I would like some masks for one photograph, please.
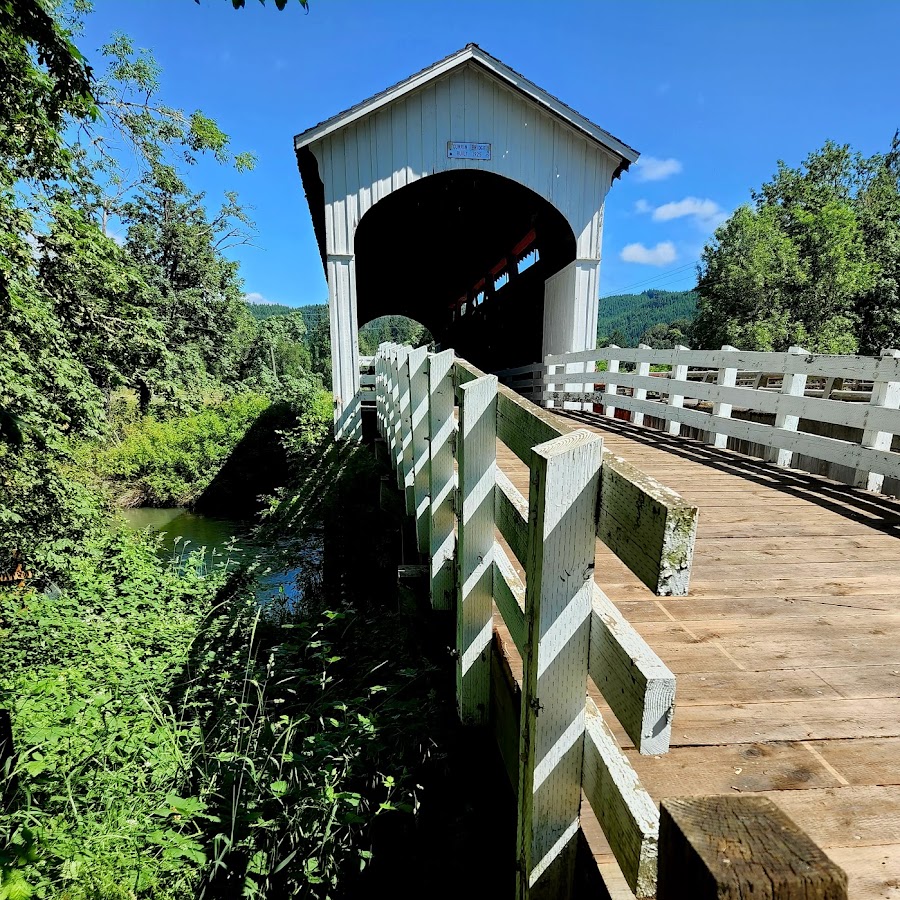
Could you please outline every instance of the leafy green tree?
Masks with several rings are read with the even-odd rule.
[[[222,249],[243,240],[241,228],[249,224],[246,214],[232,195],[213,220],[209,220],[202,202],[203,195],[192,193],[171,166],[155,165],[144,181],[135,199],[124,206],[123,213],[128,225],[125,249],[159,300],[155,313],[164,330],[168,353],[158,382],[146,385],[173,395],[181,388],[201,387],[215,380],[235,379],[247,343],[255,330],[252,319],[243,301],[242,283],[238,275],[238,264],[224,257]]]
[[[753,194],[753,204],[739,208],[717,232],[704,251],[700,269],[698,314],[691,333],[698,346],[717,347],[727,343],[746,349],[783,350],[793,343],[823,353],[875,352],[900,340],[900,304],[898,300],[900,229],[900,170],[897,134],[888,153],[867,158],[830,142],[809,156],[798,169],[779,163],[775,178]]]
[[[685,319],[681,319],[670,323],[659,323],[646,330],[639,341],[656,349],[671,349],[678,345],[688,345],[692,321]]]

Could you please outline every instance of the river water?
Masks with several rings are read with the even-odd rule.
[[[256,572],[256,594],[261,604],[281,599],[294,609],[303,602],[304,594],[313,587],[320,575],[322,562],[322,534],[313,532],[288,544],[261,546],[254,543],[252,528],[245,522],[200,515],[183,508],[164,508],[138,507],[120,510],[128,528],[136,531],[149,529],[163,534],[160,554],[180,567],[187,565],[190,555],[202,550],[205,567],[224,566],[234,570],[242,565],[253,566]]]

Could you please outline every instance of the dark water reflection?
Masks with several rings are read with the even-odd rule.
[[[225,566],[233,570],[242,565],[251,566],[256,573],[257,597],[261,604],[280,602],[293,609],[302,604],[305,593],[317,583],[322,563],[322,535],[314,531],[300,539],[294,538],[287,544],[260,546],[254,542],[252,528],[245,522],[201,515],[182,508],[162,508],[138,507],[120,511],[129,529],[137,531],[149,528],[162,534],[160,553],[181,568],[190,563],[192,554],[203,552],[203,565],[207,568]]]

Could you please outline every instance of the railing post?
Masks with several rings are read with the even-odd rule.
[[[635,374],[639,376],[649,376],[650,369],[650,365],[649,361],[637,362]],[[632,397],[636,400],[646,400],[647,392],[647,388],[634,388]],[[639,426],[643,425],[645,416],[643,412],[636,411],[632,413],[632,423]],[[644,344],[638,344],[638,350],[652,350],[651,346]]]
[[[395,359],[395,387],[394,394],[396,407],[395,412],[395,451],[397,488],[406,495],[406,477],[405,458],[407,442],[411,439],[408,416],[409,406],[409,382],[407,360],[410,347],[398,344]],[[407,505],[407,512],[411,511]]]
[[[660,818],[657,900],[739,900],[756,896],[770,900],[847,900],[847,876],[789,817],[767,798],[747,796],[719,796],[662,800]]]
[[[691,349],[684,345],[677,344],[674,348],[675,356],[670,375],[671,381],[676,381],[687,382],[688,366],[677,362],[677,353],[680,351],[687,351]],[[670,391],[667,404],[671,409],[682,409],[684,402],[684,395],[675,393],[672,389]],[[669,419],[666,425],[666,432],[671,435],[676,436],[680,435],[681,427],[681,423],[673,419]],[[670,387],[674,388],[675,384]]]
[[[900,409],[900,381],[896,381],[877,379],[874,384],[870,401],[870,409],[878,407],[893,409]],[[883,432],[866,428],[862,438],[862,447],[879,450],[890,450],[893,436],[891,432]],[[880,491],[883,485],[884,474],[859,469],[855,475],[854,485],[872,491]],[[900,359],[900,349],[883,349],[880,356],[885,359]]]
[[[586,685],[589,659],[589,637],[596,539],[595,522],[603,439],[581,429],[537,446],[532,450],[529,501],[529,529],[527,563],[517,830],[517,900],[571,897],[581,794]]]
[[[609,359],[607,367],[607,376],[612,375],[619,372],[619,361],[614,359]],[[617,385],[607,377],[606,382],[606,389],[605,393],[615,396],[617,392]],[[615,417],[616,408],[613,403],[612,405],[605,405],[604,411],[606,416],[613,418]],[[611,350],[620,349],[618,345],[611,345],[607,348]]]
[[[423,346],[409,350],[404,368],[404,380],[408,387],[408,403],[405,411],[403,464],[404,470],[404,490],[407,514],[415,516],[417,541],[417,547],[424,552],[424,517],[420,522],[419,509],[421,501],[416,488],[417,463],[420,470],[424,469],[423,454],[426,448],[426,434],[424,421],[427,396],[425,367],[427,358],[427,347]],[[424,495],[424,472],[419,487]]]
[[[387,425],[387,438],[390,451],[392,465],[395,472],[395,478],[399,479],[401,448],[399,426],[399,363],[402,349],[400,345],[392,344],[389,351],[388,360],[388,387],[387,398],[389,410]]]
[[[781,390],[781,396],[804,397],[807,379],[807,373],[789,373],[785,372]],[[772,447],[767,450],[767,458],[772,462],[781,467],[790,467],[794,453],[788,450]],[[775,427],[788,432],[797,432],[800,416],[776,412]],[[808,355],[808,350],[798,346],[791,346],[787,352],[792,355]]]
[[[551,392],[556,390],[556,383],[550,384],[544,384],[544,393],[542,396],[542,405],[548,408],[554,408],[554,403],[553,396]],[[546,375],[552,375],[556,374],[556,366],[547,362],[548,356],[545,360],[545,367]]]
[[[736,367],[723,366],[719,368],[716,384],[720,386],[731,387],[736,386],[737,371]],[[713,402],[712,415],[725,418],[731,418],[732,404],[724,402]],[[715,447],[723,449],[727,447],[728,436],[725,434],[712,432],[707,440]],[[729,352],[737,352],[737,348],[730,345],[723,345],[722,351]]]
[[[454,503],[455,482],[453,445],[455,425],[454,419],[453,350],[447,350],[430,356],[428,360],[428,492],[430,500],[429,530],[430,562],[430,591],[433,609],[448,610],[452,608],[454,596],[455,526]]]
[[[460,718],[466,724],[486,724],[489,716],[490,682],[490,646],[492,638],[494,504],[496,458],[497,376],[487,375],[462,385],[460,389],[459,427],[457,442],[458,482],[457,620],[457,701]]]

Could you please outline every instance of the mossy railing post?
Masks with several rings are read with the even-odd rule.
[[[602,438],[585,431],[576,431],[535,446],[531,454],[522,701],[521,709],[517,835],[517,899],[571,897],[581,798],[586,685],[588,674],[592,600],[594,588],[595,520],[602,455]]]
[[[497,376],[487,375],[459,386],[459,429],[457,441],[458,490],[457,495],[457,641],[456,645],[457,685],[457,701],[460,718],[465,724],[487,724],[490,704],[490,650],[493,628],[493,594],[494,498],[496,478]]]
[[[447,350],[429,356],[427,363],[428,418],[428,495],[429,499],[428,532],[431,604],[435,610],[450,610],[455,598],[455,566],[456,544],[454,503],[455,499],[456,477],[454,470],[454,440],[455,436],[453,367],[455,351]]]

